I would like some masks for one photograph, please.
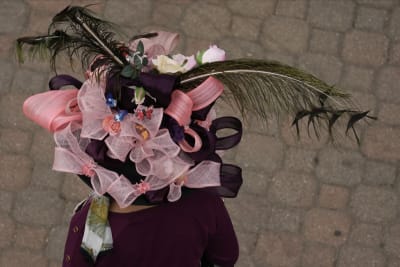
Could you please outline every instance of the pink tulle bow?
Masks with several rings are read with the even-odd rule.
[[[172,202],[178,200],[181,196],[181,187],[184,186],[190,188],[200,188],[209,187],[220,186],[220,168],[221,164],[213,161],[204,160],[193,168],[189,170],[186,174],[177,179],[175,182],[170,184],[170,188],[168,196],[168,200]]]
[[[82,137],[87,138],[102,140],[108,135],[106,143],[111,151],[111,155],[120,160],[124,161],[128,152],[124,146],[125,143],[132,143],[136,139],[142,140],[144,131],[138,131],[144,128],[147,135],[154,136],[157,132],[162,120],[163,112],[163,108],[155,108],[150,119],[146,118],[142,119],[138,118],[132,113],[127,113],[121,121],[114,120],[115,115],[110,107],[106,104],[106,100],[104,96],[104,88],[94,81],[86,80],[79,91],[78,98],[78,103],[82,113],[83,118],[82,123]],[[138,106],[138,109],[143,107]]]
[[[121,130],[118,135],[111,135],[106,138],[105,142],[109,150],[108,155],[113,158],[118,159],[121,161],[125,161],[126,157],[133,148],[137,147],[141,147],[141,144],[145,143],[149,140],[155,138],[159,130],[163,115],[163,108],[155,108],[150,119],[145,118],[142,120],[138,118],[133,114],[129,114],[124,118]],[[142,156],[145,157],[152,152],[143,151],[144,155]],[[142,106],[138,106],[139,110]]]
[[[173,174],[167,179],[160,179],[154,176],[148,176],[143,182],[136,184],[131,184],[127,178],[114,172],[97,165],[89,155],[84,152],[84,151],[90,140],[85,138],[80,137],[81,125],[74,123],[62,130],[54,134],[56,143],[55,154],[53,165],[53,169],[57,171],[86,175],[91,178],[91,183],[93,188],[96,193],[102,195],[106,193],[113,197],[120,207],[127,207],[139,196],[150,190],[157,190],[166,186],[188,169],[177,168],[182,170]]]
[[[110,185],[118,178],[118,174],[102,167],[96,164],[90,156],[84,152],[90,140],[85,138],[81,138],[80,135],[81,125],[74,123],[72,123],[62,130],[55,133],[54,138],[56,142],[55,152],[53,166],[53,170],[77,174],[86,175],[91,178],[91,183],[95,192],[101,195],[105,193]]]
[[[180,149],[172,140],[167,129],[163,129],[158,132],[157,136],[148,140],[136,143],[130,153],[130,160],[136,163],[136,169],[138,173],[144,176],[153,175],[161,179],[165,179],[176,178],[181,173],[189,169],[192,164],[192,162],[188,160],[187,161],[181,160],[178,156]]]

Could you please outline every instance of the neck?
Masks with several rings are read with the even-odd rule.
[[[131,205],[127,207],[123,208],[119,207],[117,203],[113,200],[112,200],[110,204],[109,210],[112,212],[121,213],[130,213],[146,209],[151,208],[157,206],[155,205],[148,206],[146,205]]]

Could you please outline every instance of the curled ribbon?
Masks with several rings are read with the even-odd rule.
[[[182,150],[186,152],[191,153],[198,151],[202,147],[201,139],[195,131],[189,127],[191,119],[192,112],[203,109],[215,101],[222,93],[224,88],[222,83],[213,77],[209,77],[202,83],[199,86],[187,93],[177,90],[173,91],[171,98],[171,102],[164,113],[168,115],[177,121],[179,125],[185,127],[185,134],[192,137],[194,141],[194,145],[192,147],[186,140],[182,140],[179,144]]]

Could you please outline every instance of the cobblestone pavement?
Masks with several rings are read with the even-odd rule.
[[[400,141],[400,2],[396,0],[356,0],[352,1],[304,0],[233,0],[219,1],[169,0],[72,1],[76,4],[101,3],[93,8],[110,20],[123,26],[124,31],[131,34],[152,29],[165,29],[181,33],[181,41],[177,50],[189,55],[214,43],[226,49],[230,58],[244,57],[274,59],[306,69],[332,84],[340,86],[351,92],[364,108],[371,109],[380,121],[360,128],[361,146],[350,140],[338,140],[334,146],[323,137],[319,140],[309,138],[305,132],[299,142],[286,119],[270,121],[266,128],[250,118],[241,146],[225,155],[225,159],[243,166],[245,182],[238,199],[226,201],[242,247],[238,266],[247,267],[265,266],[340,267],[400,267]],[[52,74],[45,63],[30,63],[20,66],[14,60],[12,42],[18,36],[44,33],[52,15],[71,2],[70,0],[0,0],[0,209],[0,266],[9,267],[17,266],[44,267],[60,266],[69,217],[75,204],[87,195],[88,190],[75,176],[56,173],[51,171],[53,141],[51,135],[25,119],[21,112],[22,101],[29,95],[45,90],[48,79]],[[220,113],[231,114],[235,112],[223,104],[219,104]]]

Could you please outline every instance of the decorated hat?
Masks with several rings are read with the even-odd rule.
[[[263,120],[281,113],[294,116],[293,124],[299,132],[299,121],[305,120],[317,130],[324,125],[330,134],[339,118],[347,121],[346,134],[350,129],[359,140],[353,125],[363,118],[372,118],[366,112],[353,109],[348,94],[301,70],[273,61],[246,59],[226,60],[225,51],[215,45],[190,56],[171,54],[179,39],[178,34],[158,31],[137,35],[125,43],[115,39],[115,25],[98,18],[86,7],[68,6],[54,17],[48,29],[48,35],[17,39],[18,58],[23,62],[23,51],[27,49],[32,56],[48,55],[53,69],[60,53],[64,53],[72,60],[77,58],[81,61],[86,80],[82,82],[70,75],[57,75],[49,81],[49,91],[32,96],[25,101],[23,109],[26,116],[41,126],[54,133],[55,147],[54,170],[78,174],[99,195],[110,195],[122,208],[134,203],[155,203],[178,200],[185,188],[206,190],[224,197],[235,197],[242,183],[240,167],[222,162],[219,152],[233,147],[239,143],[242,135],[242,125],[239,119],[234,117],[217,117],[213,104],[221,97],[238,108],[243,115],[252,114]],[[227,128],[235,131],[232,135],[220,137],[216,132]]]

